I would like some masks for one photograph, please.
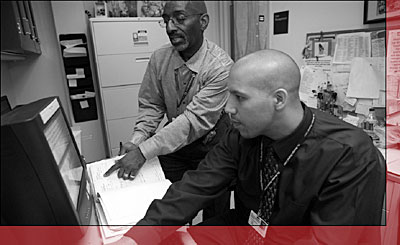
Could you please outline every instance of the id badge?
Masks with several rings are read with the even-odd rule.
[[[263,238],[265,238],[268,227],[267,223],[252,210],[251,211],[249,217],[248,223],[252,226],[255,231],[260,234]]]

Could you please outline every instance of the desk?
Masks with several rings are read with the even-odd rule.
[[[400,201],[400,149],[387,149],[385,155],[385,151],[380,149],[383,155],[386,156],[387,162],[387,177],[386,200],[386,209],[384,206],[384,210],[386,213],[386,226],[381,226],[382,244],[385,245],[394,244],[398,244],[399,240],[400,216],[400,209],[399,205]],[[79,245],[89,244],[94,245],[102,245],[103,243],[98,225],[97,218],[93,207],[90,223],[91,226],[89,226],[83,238],[79,241]]]

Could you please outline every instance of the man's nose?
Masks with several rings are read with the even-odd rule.
[[[237,111],[234,105],[234,104],[231,94],[228,99],[227,104],[225,106],[225,112],[231,115],[234,114],[236,114]]]
[[[169,33],[177,29],[175,23],[174,25],[174,21],[171,19],[169,19],[166,24],[166,29],[168,34]]]

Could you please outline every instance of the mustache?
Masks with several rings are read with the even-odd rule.
[[[183,36],[180,32],[179,34],[176,30],[172,30],[174,31],[167,32],[167,34],[170,38],[181,37],[182,39]]]
[[[183,35],[175,34],[168,34],[169,38],[184,38],[184,36]]]

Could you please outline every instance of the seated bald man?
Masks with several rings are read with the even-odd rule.
[[[202,225],[247,225],[249,229],[249,234],[241,236],[234,232],[222,232],[216,228],[219,234],[207,235],[203,229],[193,226],[188,229],[194,240],[200,244],[212,243],[231,244],[253,243],[251,239],[270,239],[277,242],[282,235],[292,236],[290,242],[301,240],[301,232],[276,232],[273,238],[273,225],[297,226],[346,225],[379,225],[381,221],[382,207],[385,188],[385,166],[384,159],[368,136],[362,130],[332,116],[327,113],[309,108],[299,100],[300,71],[295,62],[286,54],[276,50],[262,50],[243,57],[233,65],[228,80],[229,97],[225,110],[230,114],[233,127],[214,149],[210,151],[196,170],[187,171],[180,182],[173,183],[162,200],[154,200],[144,217],[137,225],[183,225],[192,219],[196,213],[228,188],[229,184],[236,180],[235,193],[235,209],[206,221]],[[155,227],[145,230],[141,227],[133,227],[126,235],[138,242],[157,243],[174,231],[168,231],[168,227]],[[317,232],[318,227],[312,227],[303,234],[310,241],[320,241],[333,238]],[[248,225],[253,224],[261,224],[261,231],[252,233],[253,226]],[[350,227],[345,227],[345,232],[354,232]],[[340,238],[344,234],[330,234]],[[268,232],[264,231],[267,224]]]

